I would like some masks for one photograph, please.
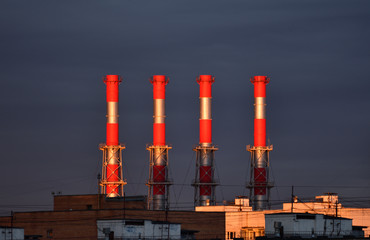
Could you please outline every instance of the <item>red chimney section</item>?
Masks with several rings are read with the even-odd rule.
[[[154,112],[153,135],[153,145],[158,146],[162,146],[166,144],[165,141],[165,87],[168,82],[168,81],[164,75],[155,75],[154,77],[153,75],[153,79],[151,82],[153,86],[153,90]]]
[[[266,127],[265,110],[266,86],[269,81],[269,79],[265,76],[255,76],[251,81],[254,85],[255,110],[254,129],[254,146],[266,146]]]
[[[212,85],[213,81],[214,83],[214,78],[210,75],[200,75],[197,81],[200,86],[200,118],[199,122],[200,130],[200,137],[199,142],[203,145],[208,144],[208,145],[212,144],[212,122],[211,113]]]
[[[155,75],[152,82],[153,86],[154,115],[153,132],[153,146],[166,146],[165,135],[165,87],[168,82],[164,75]],[[163,161],[155,162],[153,169],[154,182],[165,182],[166,178],[166,167]],[[153,196],[160,195],[165,195],[165,185],[153,185]]]

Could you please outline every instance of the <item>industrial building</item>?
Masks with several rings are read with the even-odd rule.
[[[229,239],[240,238],[252,240],[271,232],[271,227],[267,222],[266,216],[304,216],[298,214],[308,214],[307,209],[301,208],[299,203],[293,203],[293,212],[291,212],[291,203],[284,203],[285,208],[272,210],[254,211],[249,204],[249,199],[242,196],[236,198],[234,204],[209,206],[197,206],[195,211],[175,211],[147,210],[146,196],[137,196],[118,198],[108,198],[104,195],[55,195],[54,200],[54,207],[52,211],[16,212],[12,216],[0,217],[0,226],[11,226],[24,229],[25,236],[29,239],[82,239],[91,240],[99,237],[110,228],[109,233],[114,232],[114,236],[118,239],[119,234],[124,233],[124,228],[116,229],[117,225],[127,222],[132,225],[136,221],[139,226],[144,226],[145,220],[149,221],[145,224],[158,224],[158,231],[161,224],[174,224],[175,228],[179,228],[182,238],[191,239]],[[347,229],[342,235],[362,237],[361,233],[368,237],[370,233],[370,209],[362,208],[346,208],[337,203],[340,208],[328,210],[329,202],[321,202],[321,199],[336,199],[332,196],[324,195],[316,198],[320,201],[300,203],[304,206],[316,205],[316,209],[310,209],[311,215],[320,216],[330,224],[329,219],[351,222],[352,234],[348,234],[348,226],[344,224],[341,229]],[[145,231],[138,226],[134,232],[148,235],[156,233]],[[284,235],[290,229],[284,225]],[[316,237],[320,231],[315,228]],[[104,223],[111,222],[111,227]],[[285,222],[282,220],[273,220],[277,222]],[[38,235],[40,238],[30,238]],[[320,209],[327,212],[320,213]]]
[[[212,212],[206,213],[191,211],[172,211],[150,210],[146,210],[146,197],[141,196],[117,198],[108,198],[104,195],[59,195],[54,197],[54,209],[50,211],[20,212],[15,212],[12,216],[0,217],[0,225],[19,227],[24,228],[24,232],[25,236],[42,236],[38,239],[72,239],[97,240],[99,232],[98,224],[105,220],[115,220],[119,221],[126,220],[147,220],[157,222],[164,222],[181,225],[181,231],[184,236],[194,235],[196,239],[223,239],[225,222],[225,212]]]
[[[276,238],[274,237],[283,238],[290,238],[294,237],[307,238],[315,238],[319,237],[334,238],[341,238],[353,235],[352,234],[352,219],[331,216],[320,214],[298,213],[277,213],[273,214],[265,214],[265,236],[269,238]]]
[[[288,209],[293,209],[293,212],[310,213],[315,214],[322,214],[330,216],[335,216],[339,217],[352,219],[353,226],[363,226],[365,236],[370,237],[370,208],[364,208],[344,207],[340,202],[337,194],[333,193],[329,193],[320,196],[316,196],[314,201],[310,202],[301,202],[293,201],[293,203],[283,203],[283,212],[291,211]]]
[[[361,234],[355,233],[352,231],[359,229],[363,229],[363,233],[365,237],[370,237],[370,208],[347,208],[338,203],[338,195],[328,194],[326,195],[316,196],[316,201],[310,202],[303,202],[283,203],[283,208],[270,210],[254,211],[248,206],[248,201],[240,197],[236,199],[234,204],[230,206],[200,206],[196,207],[196,211],[201,212],[225,212],[225,239],[242,238],[252,240],[256,238],[256,237],[265,236],[267,224],[265,216],[276,214],[297,214],[301,213],[310,214],[320,214],[327,218],[349,219],[351,221],[352,234],[348,234],[348,232],[344,235],[350,235],[361,236]]]
[[[181,240],[181,224],[160,221],[140,220],[97,220],[98,239],[113,239],[117,238],[122,239],[168,239]]]

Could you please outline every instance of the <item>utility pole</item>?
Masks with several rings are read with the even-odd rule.
[[[292,214],[294,210],[293,206],[294,202],[294,187],[292,184],[291,193],[291,212]]]
[[[97,191],[98,189],[97,200],[98,205],[97,203],[97,209],[100,209],[100,187],[101,175],[102,174],[98,173],[97,178],[98,183],[98,187]]]
[[[13,215],[14,215],[13,211],[11,211],[11,240],[13,240]]]
[[[127,218],[126,217],[126,197],[125,196],[127,195],[123,195],[123,219]]]
[[[165,212],[165,219],[167,223],[167,228],[168,232],[167,233],[167,239],[169,240],[170,238],[170,223],[168,221],[168,211],[169,209],[167,205]]]

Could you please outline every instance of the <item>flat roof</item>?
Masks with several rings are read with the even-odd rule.
[[[286,213],[282,212],[280,213],[274,213],[264,214],[267,215],[289,215],[304,216],[308,216],[323,215],[324,217],[324,219],[338,219],[349,220],[353,220],[349,218],[337,217],[323,214],[313,213],[293,213],[295,212],[291,213],[292,212]]]

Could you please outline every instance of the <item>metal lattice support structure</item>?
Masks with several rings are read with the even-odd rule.
[[[205,146],[199,145],[193,149],[196,153],[196,160],[195,179],[193,182],[192,186],[194,186],[194,206],[207,206],[212,205],[210,206],[216,205],[215,191],[215,187],[219,184],[214,177],[215,176],[214,172],[215,168],[214,163],[214,152],[219,149],[214,146],[207,147]]]
[[[148,197],[147,208],[151,210],[169,210],[169,188],[172,183],[168,176],[168,150],[173,148],[167,145],[161,146],[150,145],[146,148],[149,152],[150,156],[149,169],[149,179],[146,185],[148,186]]]
[[[103,151],[102,172],[102,178],[100,182],[100,190],[101,194],[107,194],[108,197],[122,197],[124,194],[123,187],[128,183],[122,179],[123,174],[122,167],[122,152],[126,147],[122,144],[115,146],[108,146],[105,144],[100,144],[99,149]],[[108,181],[108,179],[117,179],[114,181]],[[111,164],[112,162],[117,164]]]
[[[262,210],[270,207],[270,189],[275,185],[270,181],[269,164],[269,152],[273,150],[273,146],[272,145],[264,147],[257,147],[248,145],[247,149],[251,154],[250,176],[250,180],[246,187],[250,189],[250,196],[251,204],[254,210]]]

